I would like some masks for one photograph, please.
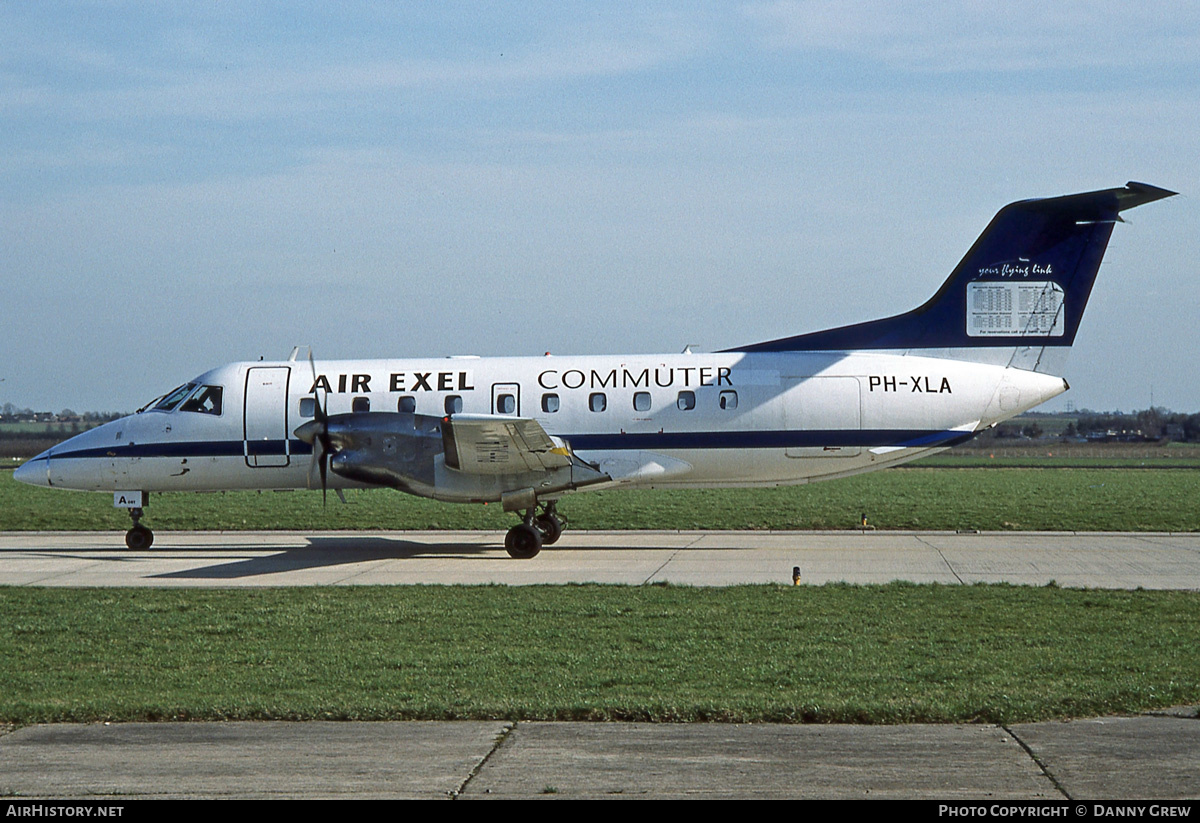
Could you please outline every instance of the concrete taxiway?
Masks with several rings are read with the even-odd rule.
[[[588,582],[638,585],[657,582],[700,586],[792,582],[792,569],[799,567],[803,583],[883,583],[894,580],[945,584],[1000,583],[1084,587],[1200,590],[1200,534],[1139,533],[917,532],[604,532],[570,531],[532,560],[516,561],[504,553],[502,532],[163,532],[149,551],[127,551],[121,533],[0,533],[0,585],[214,587],[429,584],[534,584]]]
[[[6,798],[94,798],[109,804],[140,798],[658,798],[893,798],[999,802],[1151,799],[1159,802],[1200,797],[1200,723],[1192,709],[1177,714],[1013,725],[802,726],[701,724],[478,722],[279,723],[190,723],[32,726],[0,736],[0,790]]]
[[[36,726],[0,732],[0,793],[7,798],[100,798],[113,803],[143,797],[359,798],[670,797],[912,798],[987,801],[1173,800],[1200,797],[1200,717],[1195,706],[1154,715],[998,726],[822,726],[533,723],[529,722],[371,723],[186,723]],[[503,533],[455,532],[160,532],[151,551],[128,552],[119,533],[0,533],[0,585],[49,586],[256,587],[433,583],[516,584],[579,582],[709,585],[791,582],[792,568],[799,566],[803,583],[912,581],[963,584],[982,582],[1110,588],[1200,589],[1200,534],[861,532],[573,532],[531,561],[514,561],[502,550]]]

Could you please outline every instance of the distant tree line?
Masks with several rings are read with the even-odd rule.
[[[1031,414],[1021,421],[1002,424],[992,431],[996,439],[1014,438],[1037,439],[1047,437],[1098,442],[1200,442],[1200,413],[1193,414],[1173,412],[1161,407],[1153,407],[1148,409],[1126,413],[1121,411],[1109,412],[1094,412],[1086,410],[1072,414]],[[1065,427],[1051,426],[1051,421],[1065,418],[1069,419]],[[1031,421],[1028,417],[1039,418]]]
[[[1116,413],[1082,413],[1078,416],[1076,427],[1078,435],[1095,439],[1100,435],[1109,436],[1114,432],[1139,433],[1144,440],[1200,441],[1200,413],[1189,414],[1173,412],[1161,407],[1154,407],[1128,414]]]
[[[118,418],[126,414],[122,412],[90,412],[78,413],[68,407],[56,413],[48,411],[38,411],[28,408],[20,408],[9,401],[0,406],[0,423],[75,423],[84,424],[86,429]]]

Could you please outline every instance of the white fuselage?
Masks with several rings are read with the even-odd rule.
[[[1058,395],[1067,387],[1061,378],[1005,366],[886,352],[782,352],[693,354],[325,361],[313,365],[300,361],[234,363],[211,370],[190,382],[219,388],[219,414],[211,408],[147,409],[71,438],[19,468],[18,479],[40,485],[83,490],[204,491],[232,489],[289,489],[313,487],[312,449],[293,432],[313,416],[314,391],[330,416],[358,411],[511,416],[533,419],[581,459],[611,477],[610,485],[693,487],[785,485],[852,474],[902,462],[949,445]],[[358,485],[331,474],[330,488]]]

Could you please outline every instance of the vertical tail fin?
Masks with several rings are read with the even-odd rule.
[[[1174,192],[1131,181],[1125,187],[1051,198],[1018,201],[1001,209],[932,299],[915,310],[889,318],[761,343],[728,350],[748,352],[875,350],[955,350],[955,356],[962,357],[964,349],[977,351],[979,358],[1038,371],[1047,370],[1048,362],[1042,356],[1045,349],[1065,351],[1072,345],[1113,228],[1122,211],[1171,196]]]

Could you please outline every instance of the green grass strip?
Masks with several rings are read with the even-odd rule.
[[[1200,471],[1184,469],[1079,469],[993,468],[941,469],[904,468],[802,486],[758,489],[599,491],[567,496],[559,506],[574,529],[850,529],[858,527],[862,513],[875,528],[938,530],[1200,531]],[[387,489],[347,492],[348,506],[331,497],[323,509],[320,492],[236,492],[209,494],[152,495],[145,522],[156,531],[207,529],[400,529],[506,529],[517,521],[498,506],[456,505],[422,499]],[[0,530],[127,530],[129,515],[112,507],[110,494],[91,494],[32,487],[16,483],[9,472],[0,472]]]
[[[1200,701],[1200,592],[1098,591],[989,585],[954,587],[893,584],[884,586],[686,588],[661,586],[375,587],[244,590],[0,589],[0,722],[192,719],[518,719],[775,722],[1006,722],[1125,713]]]

